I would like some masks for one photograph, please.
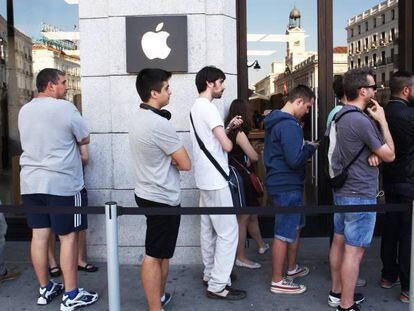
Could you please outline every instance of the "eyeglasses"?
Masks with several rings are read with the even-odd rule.
[[[377,85],[375,84],[372,85],[362,86],[359,87],[359,89],[364,88],[372,88],[375,92],[377,89]]]

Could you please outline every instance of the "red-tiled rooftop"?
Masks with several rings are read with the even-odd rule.
[[[338,46],[333,48],[333,53],[347,53],[347,47],[345,46]]]

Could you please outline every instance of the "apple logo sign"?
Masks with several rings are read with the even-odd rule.
[[[146,57],[151,60],[157,58],[162,59],[166,59],[169,55],[171,51],[167,44],[167,38],[171,35],[165,31],[161,31],[165,23],[159,23],[156,27],[155,32],[150,31],[145,33],[142,37],[141,42],[142,49]]]
[[[126,71],[129,73],[137,73],[146,68],[158,68],[172,72],[186,72],[188,71],[187,16],[183,15],[169,16],[163,16],[127,16],[125,19],[126,43]]]

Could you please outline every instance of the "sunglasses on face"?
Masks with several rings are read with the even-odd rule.
[[[360,86],[359,89],[364,88],[372,88],[375,92],[377,90],[377,86],[375,83],[374,85]]]

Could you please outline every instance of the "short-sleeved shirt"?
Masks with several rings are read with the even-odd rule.
[[[170,155],[181,148],[182,144],[175,130],[170,121],[163,117],[149,110],[143,109],[137,107],[130,115],[129,124],[129,142],[132,160],[136,178],[135,193],[140,198],[173,206],[179,205],[181,201],[180,174],[177,168],[171,164],[172,159]]]
[[[337,143],[332,158],[332,167],[335,175],[341,172],[344,166],[345,168],[365,145],[365,149],[353,164],[348,169],[348,177],[344,186],[336,191],[336,194],[353,197],[372,198],[376,196],[378,189],[378,167],[371,167],[368,163],[368,158],[373,152],[381,147],[384,143],[381,135],[374,121],[357,107],[352,105],[345,105],[337,115],[337,117],[349,110],[358,110],[359,112],[348,113],[341,118],[337,124]]]
[[[343,105],[341,104],[336,106],[335,106],[328,115],[326,125],[326,126],[328,129],[331,122],[338,111],[339,112],[343,107]]]
[[[89,133],[86,123],[75,106],[71,103],[65,100],[48,97],[41,97],[34,99],[22,107],[19,113],[18,124],[23,152],[20,159],[21,171],[20,176],[21,194],[46,194],[64,196],[72,196],[79,192],[84,186],[83,172],[78,143],[87,137]]]
[[[197,133],[198,135],[205,145],[207,149],[228,175],[229,172],[227,153],[223,149],[219,141],[213,134],[213,129],[220,125],[224,127],[224,123],[216,106],[211,102],[205,98],[200,97],[195,102],[191,109],[191,113]],[[225,187],[229,184],[201,150],[195,137],[192,125],[190,123],[190,131],[193,149],[193,162],[194,174],[197,187],[202,190],[217,190]]]

